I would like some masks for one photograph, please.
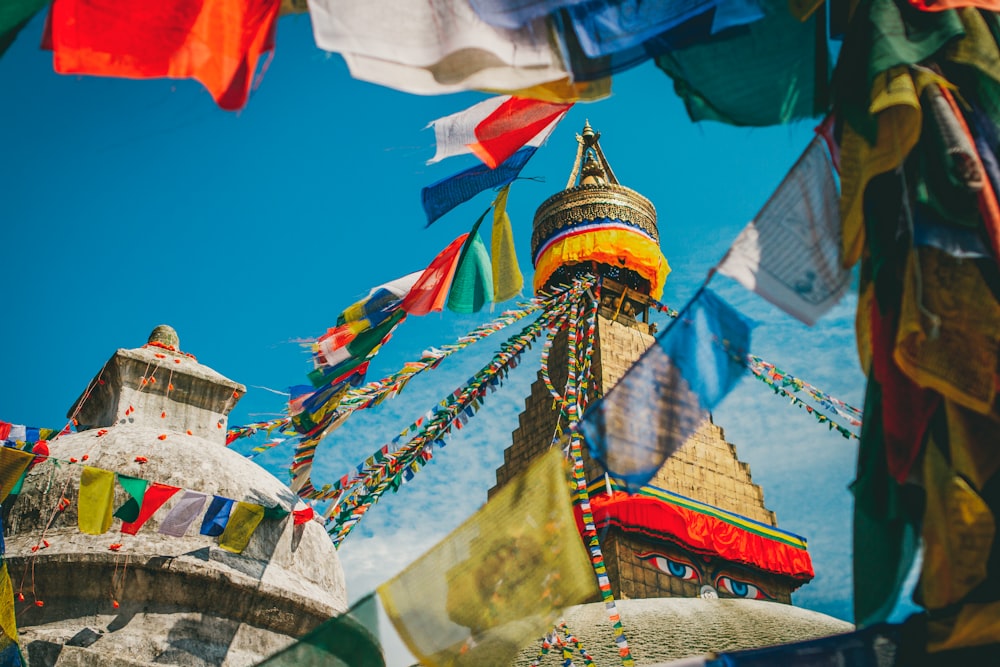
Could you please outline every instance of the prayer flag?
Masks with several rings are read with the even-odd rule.
[[[0,6],[0,34],[5,33],[17,27],[28,20],[47,3],[48,0],[5,0]]]
[[[183,495],[173,507],[160,526],[159,533],[179,537],[183,536],[191,524],[201,513],[207,498],[205,494],[199,493],[194,491],[186,490]]]
[[[326,621],[287,647],[263,661],[256,667],[326,667],[330,665],[348,665],[352,667],[386,667],[377,633],[378,624],[375,594],[370,594],[353,605],[349,611]]]
[[[464,244],[469,235],[463,234],[450,243],[442,252],[438,254],[414,285],[402,302],[402,309],[409,314],[418,316],[442,310],[445,304],[448,292],[451,286],[461,252]]]
[[[14,593],[6,560],[0,557],[0,663],[6,667],[19,667],[24,664],[18,643],[18,636],[14,606]]]
[[[732,30],[725,30],[685,47],[667,51],[657,57],[657,65],[673,79],[675,92],[683,99],[689,115],[693,121],[712,120],[739,126],[764,126],[783,123],[820,114],[826,109],[827,101],[824,91],[827,82],[829,63],[826,40],[817,40],[816,15],[802,23],[789,12],[787,0],[759,0],[766,18]]]
[[[233,553],[242,553],[264,516],[265,508],[258,504],[242,502],[237,502],[231,513],[227,524],[220,537],[219,547]]]
[[[115,472],[84,466],[81,472],[78,502],[78,527],[81,532],[94,535],[99,535],[108,531],[112,522],[112,505],[114,494]]]
[[[222,534],[227,524],[235,501],[230,499],[219,496],[214,496],[207,509],[201,525],[200,533],[203,535],[214,536],[218,536]]]
[[[662,464],[695,433],[708,414],[726,395],[746,370],[746,356],[749,351],[752,323],[708,288],[703,288],[621,379],[602,399],[592,404],[585,413],[579,426],[588,443],[591,456],[598,461],[615,477],[624,480],[630,489],[637,489],[649,481]]]
[[[531,21],[545,16],[561,8],[583,4],[590,6],[594,4],[592,0],[470,0],[471,5],[479,17],[491,25],[499,27],[512,29],[517,28]]]
[[[270,0],[164,0],[157,2],[134,2],[130,0],[62,0],[53,4],[48,17],[55,71],[64,74],[84,74],[142,79],[157,78],[195,78],[206,87],[220,107],[227,110],[236,110],[245,106],[260,56],[273,48],[274,33],[280,3]]]
[[[479,234],[478,229],[489,210],[488,208],[475,223],[467,239],[458,262],[451,290],[448,296],[448,309],[460,313],[471,313],[478,312],[484,304],[493,301],[493,279],[489,255]]]
[[[133,522],[138,518],[143,499],[148,485],[148,481],[143,479],[122,475],[117,475],[118,481],[129,497],[127,501],[114,512],[113,516],[120,519],[124,522]]]
[[[571,103],[554,103],[524,98],[514,96],[507,100],[475,127],[475,142],[468,146],[472,152],[491,168],[495,168],[513,155],[533,138],[547,129],[551,130],[555,123],[563,117],[572,105]]]
[[[33,459],[33,454],[9,447],[0,447],[0,502],[4,501],[19,481]]]
[[[493,229],[491,235],[491,247],[494,302],[502,302],[513,298],[521,292],[524,282],[518,263],[510,218],[506,211],[507,199],[509,191],[509,186],[505,186],[498,195],[494,203]]]
[[[426,164],[432,164],[452,156],[470,153],[469,145],[476,142],[475,127],[486,118],[502,104],[511,98],[508,96],[495,96],[482,101],[460,112],[434,120],[426,127],[433,127],[435,134],[436,150],[435,154]]]
[[[514,181],[535,152],[536,147],[526,147],[516,152],[507,160],[494,169],[484,165],[477,165],[434,183],[422,189],[421,195],[422,203],[428,222],[428,226],[457,206],[471,199],[485,190],[505,186]]]
[[[851,283],[850,271],[842,267],[840,260],[840,230],[839,195],[830,158],[821,137],[814,137],[807,148],[757,215],[739,235],[718,268],[719,272],[736,280],[783,310],[810,326],[841,299]]]
[[[598,591],[590,560],[577,532],[565,469],[560,450],[552,449],[498,492],[480,510],[413,564],[376,590],[388,616],[413,655],[426,665],[508,665],[526,642],[548,630],[562,608],[594,598]]]
[[[417,94],[437,94],[467,90],[514,90],[565,78],[566,72],[551,46],[543,17],[515,30],[499,29],[480,20],[467,0],[429,0],[422,2],[407,0],[369,0],[365,2],[347,3],[334,0],[309,0],[310,14],[316,43],[322,49],[341,53],[353,77]]]
[[[131,522],[124,522],[121,528],[121,533],[135,535],[148,519],[168,500],[179,491],[179,487],[170,486],[159,483],[154,483],[145,490],[138,516]]]

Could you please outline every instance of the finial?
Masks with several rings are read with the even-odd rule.
[[[180,350],[179,338],[174,328],[168,325],[162,324],[155,327],[149,335],[147,343],[157,343],[169,349]]]
[[[589,119],[587,119],[582,133],[582,138],[587,146],[592,146],[599,137],[599,133],[595,132],[589,123]]]

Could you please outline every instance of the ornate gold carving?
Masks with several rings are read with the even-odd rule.
[[[585,185],[576,186],[560,192],[546,200],[537,210],[534,217],[532,240],[532,256],[536,254],[539,247],[555,234],[565,228],[602,218],[615,219],[643,230],[655,241],[659,242],[655,208],[650,201],[630,188],[614,184],[598,185]]]

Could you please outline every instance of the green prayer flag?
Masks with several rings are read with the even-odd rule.
[[[354,605],[350,611],[325,622],[286,648],[259,663],[257,667],[321,667],[347,665],[351,667],[386,667],[377,633],[377,609],[374,594],[369,594]]]
[[[113,516],[120,519],[126,523],[137,521],[148,484],[148,480],[122,475],[118,475],[118,482],[130,497],[127,501],[114,512]]]
[[[49,0],[3,0],[0,4],[0,35],[16,29],[20,29],[32,16],[48,3]]]
[[[854,573],[854,606],[855,624],[865,626],[885,620],[895,606],[917,551],[920,532],[915,514],[905,501],[903,490],[888,471],[881,411],[881,387],[870,373],[866,397],[863,424],[858,456],[857,477],[851,488],[855,497],[853,567]]]
[[[461,253],[448,297],[447,305],[450,311],[467,314],[478,312],[486,302],[493,302],[494,298],[491,262],[484,243],[478,232],[479,227],[489,210],[488,208],[474,224]]]
[[[787,0],[761,0],[765,18],[747,25],[721,31],[694,45],[665,53],[657,58],[657,65],[673,79],[675,91],[683,100],[689,115],[693,121],[712,120],[739,126],[767,126],[819,115],[828,106],[825,93],[829,67],[826,39],[817,40],[816,15],[802,23],[789,12]]]

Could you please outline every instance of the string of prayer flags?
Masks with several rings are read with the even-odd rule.
[[[493,169],[483,163],[438,181],[422,189],[421,194],[422,205],[426,215],[428,226],[457,206],[471,199],[483,191],[508,185],[515,180],[537,149],[530,146],[518,151],[505,161]]]
[[[639,488],[647,482],[659,468],[696,430],[746,370],[745,359],[750,343],[751,322],[704,286],[692,300],[658,337],[655,342],[602,399],[591,405],[579,426],[588,443],[591,456],[616,477],[624,480],[630,488]]]
[[[552,449],[492,497],[478,512],[396,577],[378,587],[377,592],[387,614],[413,655],[426,665],[509,664],[526,641],[550,628],[562,608],[591,599],[597,592],[587,555],[577,535],[561,451]]]
[[[694,121],[712,120],[739,126],[763,126],[788,123],[794,120],[819,115],[825,111],[828,103],[825,91],[829,62],[826,40],[817,38],[817,14],[802,22],[791,14],[786,0],[758,0],[765,17],[734,30],[725,30],[698,40],[693,44],[663,52],[656,60],[657,66],[673,79],[675,92],[683,99],[689,116]]]
[[[719,272],[735,280],[809,326],[838,302],[850,285],[851,273],[840,262],[840,230],[839,195],[831,161],[822,138],[815,137],[761,210],[739,235],[718,267]]]
[[[206,494],[186,489],[183,495],[160,524],[159,533],[182,538],[192,523],[200,516],[207,500]]]
[[[151,516],[181,489],[180,488],[159,483],[153,483],[145,490],[137,516],[131,521],[123,521],[121,532],[125,534],[135,535]]]
[[[469,234],[458,261],[447,303],[449,310],[459,313],[474,313],[479,311],[485,303],[490,303],[494,300],[491,262],[483,241],[478,232],[480,226],[489,210],[488,208],[477,220]]]
[[[258,504],[238,501],[232,509],[225,527],[220,536],[219,543],[220,548],[233,553],[241,553],[247,546],[254,532],[264,518],[265,508]]]
[[[46,42],[52,44],[54,71],[65,74],[85,74],[139,79],[162,78],[194,78],[205,86],[221,109],[238,110],[246,104],[261,55],[273,49],[275,29],[280,3],[273,0],[166,0],[154,3],[137,3],[130,0],[61,0],[51,5]]]
[[[476,141],[469,144],[470,150],[493,170],[507,160],[534,138],[540,137],[539,145],[551,133],[556,123],[565,116],[572,104],[568,103],[554,103],[513,96],[505,101],[477,125],[474,130]]]
[[[100,535],[106,533],[110,528],[112,521],[112,506],[114,494],[115,472],[100,469],[85,465],[81,472],[78,502],[78,527],[81,532],[94,535]]]
[[[494,301],[501,302],[509,300],[520,294],[524,284],[524,280],[517,259],[511,221],[506,211],[509,185],[501,189],[494,203],[493,224],[491,235],[491,252]]]
[[[497,29],[481,20],[466,0],[434,0],[416,3],[405,0],[382,0],[360,3],[345,3],[334,0],[310,0],[310,14],[316,43],[321,49],[341,53],[353,77],[416,94],[438,94],[469,90],[512,91],[566,78],[567,74],[550,44],[544,18],[516,30]]]
[[[32,427],[21,424],[16,424],[0,421],[0,441],[9,441],[22,445],[26,443],[33,443],[51,440],[63,434],[70,432],[69,425],[61,431],[55,429],[36,427]]]
[[[443,310],[463,246],[469,234],[463,234],[454,240],[443,250],[439,253],[424,271],[403,300],[401,306],[402,310],[409,314],[418,316],[425,315],[431,312],[439,312]]]
[[[218,496],[214,496],[210,502],[208,508],[205,513],[200,530],[200,534],[208,536],[218,536],[222,534],[227,524],[235,501],[231,499]]]

